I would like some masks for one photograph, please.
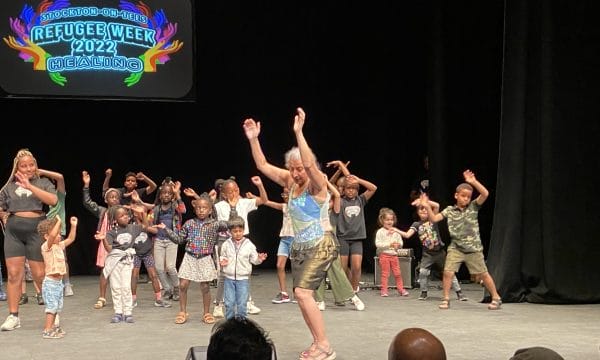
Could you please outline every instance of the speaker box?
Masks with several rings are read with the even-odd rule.
[[[413,289],[416,285],[415,270],[416,272],[416,259],[412,256],[398,256],[403,284],[403,288]],[[381,287],[381,270],[379,262],[379,258],[376,256],[374,259],[374,283],[376,287]],[[390,275],[388,281],[388,288],[396,288],[396,281],[390,269]]]
[[[195,346],[190,348],[187,354],[186,359],[187,360],[206,360],[207,358],[207,347],[209,346]]]

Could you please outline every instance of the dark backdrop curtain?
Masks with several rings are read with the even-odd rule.
[[[598,142],[600,111],[598,105],[600,98],[600,27],[598,23],[600,4],[595,0],[570,2],[505,0],[505,36],[499,159],[494,217],[488,264],[504,301],[525,301],[537,303],[584,303],[600,301],[600,272],[596,266],[600,252],[600,220],[597,202],[600,173],[598,163]]]

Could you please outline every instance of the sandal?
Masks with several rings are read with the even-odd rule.
[[[100,309],[103,308],[106,304],[106,299],[102,297],[99,297],[97,301],[94,305],[95,310],[96,309]]]
[[[184,312],[179,312],[176,317],[175,322],[177,324],[182,324],[186,323],[187,320],[189,316],[189,314]]]
[[[215,319],[211,313],[205,313],[202,321],[206,324],[213,324],[215,323]]]
[[[439,309],[443,309],[444,310],[449,309],[450,305],[450,301],[449,298],[444,298],[446,299],[442,299],[442,301],[438,306]]]
[[[502,302],[501,298],[497,298],[499,299],[493,299],[489,305],[488,304],[488,309],[491,310],[497,310],[501,308]]]
[[[300,360],[332,360],[336,359],[337,355],[331,346],[330,346],[329,350],[326,350],[320,346],[316,345],[315,349],[311,351],[307,352],[302,352],[300,356]],[[312,349],[312,344],[311,347]]]
[[[315,351],[317,346],[317,344],[313,342],[314,343],[311,343],[310,347],[305,350],[301,352],[300,356],[300,360],[304,359],[310,356],[310,353]]]

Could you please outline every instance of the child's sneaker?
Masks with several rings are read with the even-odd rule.
[[[63,337],[63,335],[59,334],[56,330],[52,329],[51,330],[45,331],[43,331],[42,336],[45,339],[59,339]]]
[[[124,316],[124,322],[129,323],[133,323],[135,322],[133,316],[131,315],[128,315]]]
[[[324,301],[315,302],[317,303],[317,306],[320,311],[324,311],[326,308],[325,302]]]
[[[53,329],[53,331],[62,336],[61,337],[63,337],[63,336],[67,334],[66,333],[60,326],[55,326]]]
[[[37,293],[35,297],[36,297],[38,305],[44,305],[44,302],[43,297],[41,293]]]
[[[286,303],[290,302],[290,299],[288,294],[283,292],[279,292],[273,300],[272,298],[272,303],[277,304]]]
[[[165,290],[162,295],[163,298],[169,300],[171,300],[173,298],[173,294],[171,290]]]
[[[247,310],[248,314],[251,314],[255,315],[260,313],[261,311],[261,309],[257,307],[252,300],[247,302]]]
[[[71,284],[65,284],[64,291],[64,296],[67,297],[73,296],[74,294]]]
[[[216,318],[224,318],[224,305],[215,305],[214,309],[213,310],[213,317]]]
[[[380,296],[383,297],[387,297],[390,295],[386,292],[381,292]]]
[[[426,300],[428,298],[428,294],[427,291],[422,291],[419,296],[418,299],[419,300]]]
[[[4,323],[0,326],[0,330],[5,331],[10,331],[16,329],[20,327],[20,320],[18,317],[11,314],[6,319]]]
[[[123,321],[123,315],[121,314],[115,313],[112,318],[111,317],[110,323],[118,323],[122,321]]]
[[[171,307],[171,303],[167,301],[161,299],[157,299],[156,301],[155,299],[154,306],[157,307],[162,307],[167,308]]]
[[[354,295],[350,300],[354,305],[356,310],[359,311],[363,311],[365,308],[365,306],[361,299],[356,295]]]
[[[406,297],[410,295],[410,294],[407,290],[403,289],[402,288],[399,292],[399,293],[401,296]]]
[[[28,295],[25,293],[24,293],[20,296],[18,304],[21,305],[27,304],[28,302]]]
[[[461,292],[463,291],[458,291],[456,292],[457,296],[457,299],[460,301],[468,301],[468,298]]]

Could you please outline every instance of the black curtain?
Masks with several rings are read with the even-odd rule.
[[[488,265],[504,301],[525,301],[537,303],[587,303],[600,301],[600,272],[595,265],[600,253],[600,219],[596,204],[600,179],[598,160],[599,149],[598,142],[600,111],[598,105],[600,97],[600,27],[598,23],[600,4],[595,0],[571,2],[506,0],[501,124],[496,198]]]

